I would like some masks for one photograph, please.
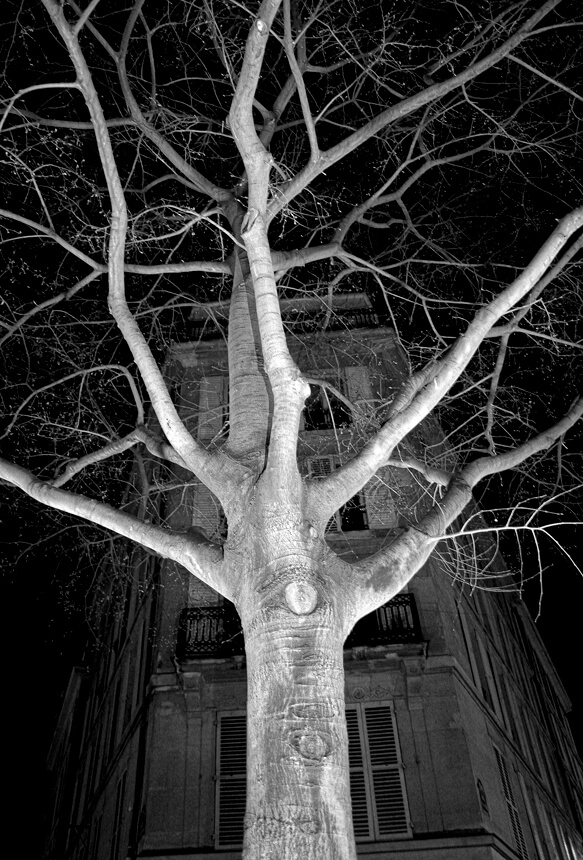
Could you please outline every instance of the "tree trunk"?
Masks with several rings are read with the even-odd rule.
[[[263,587],[253,590],[253,599],[244,600],[241,609],[246,646],[248,677],[248,783],[243,858],[250,860],[356,860],[350,793],[347,732],[345,716],[343,650],[345,632],[336,612],[335,601],[324,595],[321,578],[307,570],[306,558],[288,559],[284,570],[263,579]]]

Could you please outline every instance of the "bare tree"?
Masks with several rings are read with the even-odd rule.
[[[29,10],[14,6],[14,41],[5,45],[3,136],[5,281],[2,342],[9,370],[4,437],[12,462],[1,460],[0,477],[42,504],[109,530],[177,563],[234,603],[241,617],[247,647],[249,763],[244,857],[354,858],[343,686],[343,642],[356,621],[400,592],[472,503],[473,489],[506,470],[531,482],[507,480],[509,525],[528,530],[544,499],[560,502],[578,481],[562,441],[583,413],[583,399],[573,396],[558,419],[537,407],[537,397],[558,367],[564,386],[580,352],[576,257],[583,241],[583,211],[576,173],[576,140],[582,97],[576,90],[581,20],[578,4],[562,0],[499,2],[340,3],[306,0],[133,2],[127,11],[115,3],[44,0]],[[332,314],[335,293],[362,288],[383,304],[409,357],[411,369],[399,392],[370,408],[359,451],[322,480],[301,477],[297,455],[300,420],[310,386],[331,384],[304,376],[289,352],[279,298],[307,293],[323,297]],[[220,298],[230,301],[228,336],[230,421],[228,436],[203,447],[177,412],[161,369],[168,337],[195,304]],[[146,503],[129,511],[108,496],[115,474],[126,469],[128,452],[144,452],[205,484],[220,502],[229,524],[223,543],[152,520]],[[378,554],[352,565],[333,554],[324,537],[329,519],[384,468],[383,475],[414,474],[424,488],[424,505]],[[441,421],[446,442],[420,452],[407,442],[430,415]],[[159,433],[144,421],[147,408],[155,413]],[[533,383],[534,362],[543,379]]]

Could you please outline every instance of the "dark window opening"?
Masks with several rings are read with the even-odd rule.
[[[339,513],[342,531],[352,531],[368,529],[368,522],[364,500],[359,493],[353,497],[340,509]]]
[[[304,430],[308,431],[339,428],[348,427],[351,422],[350,408],[329,390],[317,385],[310,385],[311,392],[305,404],[303,416],[304,420]],[[339,381],[335,379],[335,387],[340,388]]]

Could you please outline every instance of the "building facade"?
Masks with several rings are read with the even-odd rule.
[[[570,703],[532,622],[493,548],[467,538],[433,556],[402,594],[358,624],[345,644],[346,700],[354,823],[359,856],[384,860],[583,860],[583,772],[566,719]],[[115,574],[104,564],[101,593],[94,612],[95,631],[102,644],[86,666],[73,672],[50,757],[55,801],[45,860],[212,859],[240,857],[245,797],[245,718],[246,680],[244,643],[236,610],[216,593],[175,565],[160,561],[138,548],[126,547]],[[307,376],[328,381],[328,389],[314,385],[304,413],[297,458],[305,475],[327,475],[364,441],[405,372],[405,361],[391,329],[380,324],[364,296],[344,296],[332,315],[315,300],[289,303],[283,307],[295,359]],[[175,346],[167,370],[174,398],[191,431],[205,444],[217,444],[229,427],[225,341],[218,336],[223,308],[217,304],[193,321],[193,341]],[[430,502],[429,489],[407,471],[386,468],[329,522],[328,539],[335,552],[350,560],[375,552]],[[175,527],[199,529],[218,541],[225,535],[226,525],[219,503],[204,486],[148,463],[148,482],[159,491],[154,508]],[[450,457],[437,426],[427,422],[409,443],[410,452],[421,457],[430,445],[434,459]]]

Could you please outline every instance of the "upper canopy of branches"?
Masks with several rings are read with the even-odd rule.
[[[445,354],[476,311],[513,280],[564,214],[582,203],[578,139],[583,94],[578,93],[583,18],[576,0],[483,0],[467,5],[445,0],[383,4],[286,0],[273,23],[254,103],[255,132],[272,159],[269,195],[269,235],[281,295],[363,290],[388,314],[416,370]],[[49,20],[52,0],[25,8],[7,0],[4,33],[2,147],[3,216],[2,334],[10,385],[5,389],[4,439],[48,477],[70,460],[123,435],[143,421],[145,391],[105,305],[110,202],[91,123],[66,49]],[[193,304],[228,296],[233,249],[242,244],[225,213],[247,203],[247,179],[228,119],[241,71],[247,37],[259,5],[221,0],[118,3],[105,0],[82,7],[69,0],[63,14],[77,34],[105,115],[129,213],[126,253],[127,296],[130,308],[159,360],[170,340],[187,336],[186,321]],[[562,414],[574,397],[575,369],[581,350],[579,283],[574,256],[578,232],[564,249],[558,278],[541,283],[493,329],[440,407],[439,416],[459,461],[503,451],[549,421],[546,411]],[[563,451],[558,478],[543,464],[521,491],[532,496],[575,480]],[[108,492],[97,471],[92,489],[102,497]]]

